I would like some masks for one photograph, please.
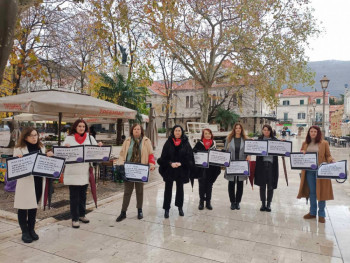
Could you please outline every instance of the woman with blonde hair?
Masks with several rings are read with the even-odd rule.
[[[143,127],[137,123],[131,127],[130,133],[130,137],[126,139],[123,143],[118,162],[119,165],[123,165],[125,162],[129,162],[149,165],[152,172],[155,168],[155,162],[152,145],[150,139],[145,136]],[[126,218],[126,212],[130,202],[131,196],[135,186],[136,192],[136,198],[137,202],[136,204],[138,215],[138,219],[142,219],[143,217],[142,207],[143,203],[143,190],[144,182],[134,182],[124,181],[124,193],[122,206],[121,213],[116,220],[118,223]]]
[[[245,133],[243,126],[239,123],[235,123],[232,130],[228,136],[226,140],[225,146],[225,150],[231,153],[231,160],[246,160],[250,161],[250,156],[244,154],[244,146],[245,142],[248,138]],[[235,209],[240,210],[240,203],[242,199],[243,191],[243,182],[248,178],[245,176],[241,176],[227,175],[226,170],[225,172],[224,178],[228,180],[228,189],[231,205],[230,209],[235,210]],[[237,190],[235,190],[237,184]]]

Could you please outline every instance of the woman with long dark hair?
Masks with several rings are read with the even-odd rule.
[[[86,193],[89,182],[89,163],[75,163],[71,164],[66,164],[64,175],[64,184],[69,185],[70,201],[70,208],[72,219],[72,228],[80,228],[79,221],[83,223],[89,223],[89,220],[85,217],[86,209]],[[97,145],[102,146],[101,142],[97,143],[94,137],[90,135],[89,136],[87,123],[83,119],[79,119],[74,122],[71,128],[69,135],[65,139],[63,143],[64,147],[68,147],[82,145]]]
[[[248,138],[245,133],[243,126],[239,123],[235,123],[232,130],[228,136],[226,140],[225,147],[226,151],[231,152],[231,160],[246,160],[250,161],[250,156],[244,154],[244,146],[245,142]],[[228,190],[231,204],[230,208],[233,210],[240,210],[240,203],[242,199],[243,191],[243,182],[248,179],[246,176],[242,176],[226,175],[226,171],[224,176],[228,181]],[[237,189],[235,192],[235,185],[237,185]]]
[[[212,192],[213,185],[219,175],[221,171],[220,167],[216,166],[211,166],[208,168],[194,167],[194,171],[198,177],[199,187],[199,194],[200,200],[198,208],[200,210],[204,210],[204,200],[206,203],[206,209],[212,210],[211,200]],[[202,132],[201,140],[197,142],[194,148],[193,147],[193,152],[207,152],[210,150],[216,150],[216,144],[213,138],[213,132],[209,129],[204,129]]]
[[[143,128],[140,124],[134,124],[130,131],[130,137],[126,139],[123,143],[118,162],[119,165],[123,165],[126,161],[129,162],[150,165],[150,169],[152,172],[155,168],[155,161],[153,153],[152,145],[150,139],[145,136]],[[121,213],[116,220],[118,223],[126,218],[126,213],[131,197],[134,188],[135,186],[136,192],[136,201],[137,199],[136,207],[138,210],[138,219],[142,219],[143,217],[142,207],[143,203],[143,189],[144,183],[140,182],[132,182],[124,181],[124,191],[123,202],[122,206]]]
[[[297,198],[301,198],[305,197],[310,199],[310,210],[308,214],[304,215],[304,219],[315,219],[317,215],[317,206],[318,208],[318,221],[321,223],[325,223],[325,212],[326,200],[332,200],[334,199],[331,181],[330,179],[317,179],[316,176],[317,171],[306,170],[302,170],[301,174],[301,178],[299,192]],[[322,139],[322,132],[318,126],[311,126],[308,131],[306,138],[302,145],[301,151],[304,153],[309,152],[318,152],[318,163],[319,165],[324,162],[330,163],[334,161],[331,155],[328,142]]]
[[[175,206],[178,206],[179,216],[184,216],[183,208],[184,194],[184,184],[189,182],[190,173],[194,163],[193,151],[185,134],[183,128],[179,125],[175,125],[172,129],[171,134],[168,139],[164,144],[161,156],[157,161],[160,166],[159,168],[159,172],[163,178],[165,185],[163,208],[165,210],[164,217],[169,219],[169,213],[172,195],[172,189],[174,181],[176,182],[176,191]]]
[[[257,156],[256,161],[254,184],[260,186],[260,197],[262,204],[260,211],[264,211],[271,212],[271,205],[273,194],[274,189],[277,189],[279,173],[278,166],[278,156]],[[263,125],[262,134],[259,138],[261,140],[277,140],[277,138],[273,136],[273,132],[271,126],[267,124]]]
[[[14,203],[14,208],[18,208],[18,222],[22,231],[22,238],[23,242],[28,243],[39,239],[39,237],[34,230],[35,226],[38,202],[41,198],[41,204],[43,207],[43,194],[45,187],[45,181],[43,177],[40,177],[31,175],[26,177],[18,179],[17,182]],[[45,153],[45,148],[41,142],[40,143],[39,135],[36,129],[32,127],[28,127],[23,130],[16,146],[15,145],[13,156],[22,158],[24,155],[29,153],[38,152]],[[53,152],[48,152],[46,156],[53,156]]]

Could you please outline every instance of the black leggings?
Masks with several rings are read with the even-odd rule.
[[[237,178],[236,176],[234,181],[229,181],[228,184],[228,190],[231,204],[232,203],[240,203],[242,198],[243,192],[243,181],[239,181],[238,176]],[[235,194],[235,191],[235,185],[237,185],[237,190]]]

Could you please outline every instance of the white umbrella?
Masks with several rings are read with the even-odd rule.
[[[58,116],[59,130],[60,132],[62,118],[88,118],[103,117],[121,119],[135,119],[136,111],[99,99],[87,95],[55,90],[47,90],[43,91],[39,91],[4,97],[0,98],[0,112],[22,112],[43,115],[54,116]],[[60,135],[59,137],[59,144],[60,142]]]

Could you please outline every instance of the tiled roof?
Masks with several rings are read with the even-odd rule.
[[[319,92],[315,91],[309,92],[305,92],[299,91],[295,89],[284,89],[280,94],[280,96],[281,98],[286,97],[294,97],[303,96],[307,96],[308,98],[309,103],[312,103],[313,100],[317,98],[322,98],[323,96],[323,92],[321,91]],[[325,99],[327,105],[328,100],[329,92],[326,92],[325,95]]]
[[[149,91],[159,95],[165,96],[166,95],[165,90],[164,83],[160,81],[154,81],[151,86],[148,87]]]
[[[330,105],[329,111],[332,112],[336,112],[334,111],[340,110],[344,108],[344,105]]]

